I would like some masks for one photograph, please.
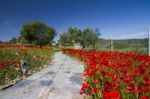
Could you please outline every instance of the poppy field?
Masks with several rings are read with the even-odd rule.
[[[21,45],[0,45],[0,85],[4,85],[11,81],[12,80],[19,77],[23,76],[20,69],[20,61],[23,60],[24,60],[30,64],[30,72],[32,73],[39,70],[44,67],[44,65],[48,64],[50,61],[53,54],[53,49],[48,47],[39,48],[38,46],[34,46],[28,45],[25,46]]]
[[[62,49],[63,53],[67,54],[80,60],[85,63],[85,68],[83,74],[83,82],[81,86],[80,94],[85,94],[91,98],[94,99],[150,99],[150,57],[145,55],[139,54],[137,54],[133,52],[117,52],[119,51],[108,52],[88,51],[79,50],[71,49]]]

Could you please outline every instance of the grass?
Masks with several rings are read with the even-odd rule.
[[[23,60],[27,61],[30,64],[31,68],[30,67],[31,73],[34,72],[35,72],[39,70],[45,66],[43,65],[46,65],[50,63],[51,59],[52,56],[54,52],[52,48],[44,47],[45,48],[32,47],[28,47],[18,46],[20,47],[12,46],[8,46],[6,45],[2,48],[0,48],[0,80],[1,78],[0,83],[0,85],[2,85],[6,84],[10,81],[16,78],[17,77],[22,76],[22,74],[20,68],[20,61]]]

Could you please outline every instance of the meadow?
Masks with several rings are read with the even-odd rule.
[[[39,48],[39,46],[25,45],[9,45],[1,44],[0,47],[0,85],[4,85],[13,80],[14,79],[19,78],[17,77],[22,77],[23,75],[20,69],[20,61],[23,60],[30,64],[30,74],[37,71],[41,69],[45,66],[50,63],[52,55],[53,55],[53,49],[49,47],[47,47]]]
[[[139,54],[132,52],[106,51],[100,51],[90,50],[90,51],[71,49],[62,49],[63,52],[68,55],[76,58],[80,60],[85,63],[85,68],[83,74],[83,82],[81,86],[80,94],[86,94],[89,98],[90,99],[150,99],[150,57],[146,55],[142,54]]]

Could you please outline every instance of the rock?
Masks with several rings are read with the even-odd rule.
[[[44,65],[44,67],[47,67],[47,65]]]
[[[27,72],[28,72],[30,68],[30,64],[24,60],[21,60],[21,66],[20,67],[23,74],[27,74]]]
[[[19,71],[21,69],[19,68],[13,68],[17,71]]]
[[[30,70],[27,74],[27,75],[31,75],[32,74]]]

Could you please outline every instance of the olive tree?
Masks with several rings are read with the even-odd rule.
[[[33,44],[33,43],[37,45],[40,45],[41,48],[42,46],[48,44],[53,40],[56,35],[56,32],[54,28],[50,27],[46,24],[42,22],[38,22],[38,21],[36,22],[31,22],[24,24],[22,28],[20,33],[22,38],[23,38],[29,42],[27,43]]]

